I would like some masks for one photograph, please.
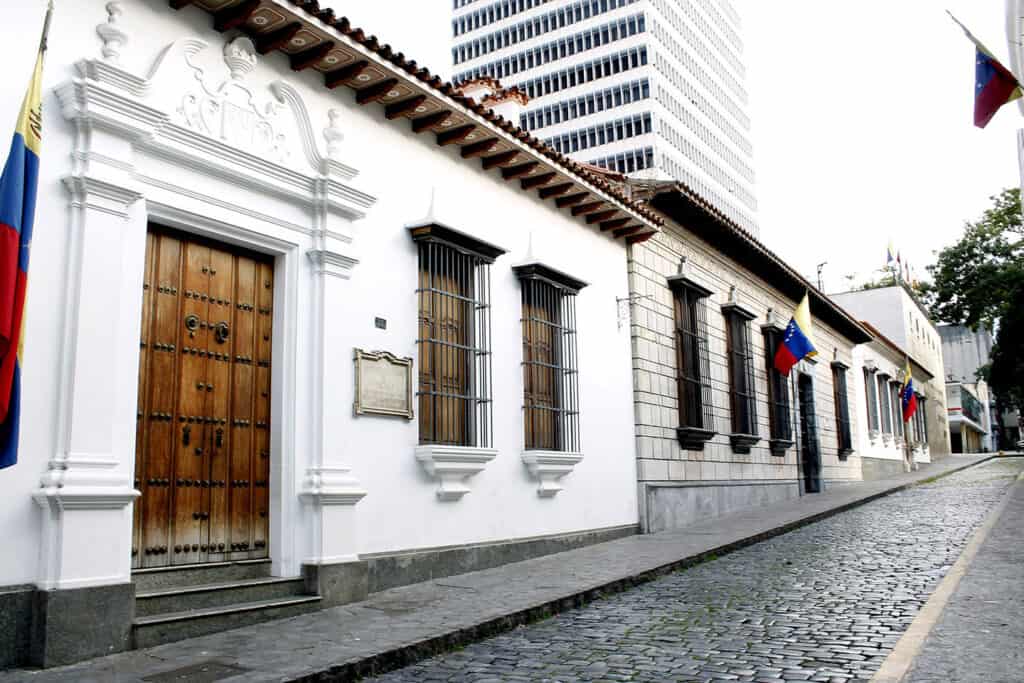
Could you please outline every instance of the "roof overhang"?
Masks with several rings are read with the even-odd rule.
[[[805,293],[809,294],[812,317],[821,320],[854,344],[870,342],[873,338],[869,332],[845,311],[750,234],[720,214],[695,193],[681,183],[665,182],[654,187],[649,202],[651,206],[753,273],[764,280],[794,302],[799,302]]]
[[[408,119],[414,133],[435,135],[438,146],[456,145],[467,162],[479,158],[484,170],[494,171],[519,190],[553,203],[555,207],[628,243],[642,242],[657,233],[663,220],[649,208],[633,200],[606,179],[562,155],[515,124],[463,95],[457,88],[351,24],[345,17],[336,18],[332,9],[321,9],[317,0],[168,0],[169,6],[177,11],[191,4],[211,14],[217,31],[237,30],[252,38],[259,53],[281,52],[296,72],[311,69],[321,72],[325,89],[345,88],[354,92],[358,104],[377,107],[386,120]]]

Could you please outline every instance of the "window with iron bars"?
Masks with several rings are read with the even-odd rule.
[[[572,452],[580,452],[579,395],[576,314],[575,303],[578,292],[586,284],[543,265],[534,263],[517,266],[513,269],[521,283],[522,309],[524,404],[524,445],[526,450],[542,450]]]
[[[757,425],[756,393],[753,370],[754,360],[749,324],[756,315],[731,302],[722,308],[726,324],[726,338],[729,373],[731,420],[732,432],[730,436],[733,451],[739,453],[749,453],[752,445],[759,440]]]
[[[413,239],[418,242],[418,352],[419,378],[417,395],[419,414],[419,440],[421,444],[438,444],[487,448],[492,446],[493,425],[491,387],[492,370],[490,304],[490,265],[502,250],[448,228],[431,224],[410,229]]]
[[[682,448],[689,450],[703,450],[704,443],[715,435],[710,376],[709,339],[705,300],[712,293],[680,273],[667,279],[674,296],[675,338],[676,343],[678,414],[677,438]]]
[[[890,402],[892,410],[894,426],[894,432],[895,438],[900,442],[903,438],[902,403],[900,399],[900,384],[897,382],[891,382],[889,386],[890,396]]]
[[[837,361],[832,363],[833,388],[836,418],[838,453],[840,460],[845,460],[848,455],[853,452],[847,383],[846,375],[848,366]]]
[[[771,453],[776,456],[784,456],[786,450],[793,445],[792,426],[790,415],[790,397],[787,379],[775,368],[774,357],[785,330],[774,326],[764,326],[763,331],[765,350],[766,373],[768,381],[768,409]]]
[[[867,413],[868,427],[871,434],[872,438],[876,437],[880,429],[879,421],[878,400],[875,390],[875,384],[873,380],[873,371],[865,368],[863,370]]]
[[[880,407],[881,421],[881,428],[884,435],[893,435],[892,415],[892,411],[889,404],[890,396],[888,389],[888,382],[889,376],[881,372],[876,378],[878,397]]]

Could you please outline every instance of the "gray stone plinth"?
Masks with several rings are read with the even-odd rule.
[[[682,528],[693,524],[747,509],[784,501],[799,496],[798,482],[791,480],[782,480],[777,482],[725,482],[643,483],[640,490],[643,532],[650,533]]]
[[[0,670],[7,668],[28,664],[29,658],[32,610],[34,587],[30,585],[0,587]]]
[[[456,547],[442,547],[407,553],[361,556],[367,561],[369,572],[369,592],[373,593],[392,588],[449,576],[498,567],[509,563],[516,562],[626,537],[636,534],[638,529],[635,525],[627,525],[589,531]]]
[[[861,457],[863,480],[868,481],[880,479],[886,479],[904,472],[904,464],[902,460],[895,460],[865,457]]]
[[[131,624],[134,617],[134,585],[129,583],[61,590],[35,590],[31,653],[31,664],[43,667],[59,666],[130,649]]]
[[[305,564],[302,568],[307,593],[320,595],[321,607],[326,608],[364,600],[368,593],[368,578],[367,563],[363,561],[357,561],[333,564]]]

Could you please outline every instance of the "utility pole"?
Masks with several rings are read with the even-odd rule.
[[[817,283],[819,291],[824,292],[824,289],[822,275],[823,266],[829,262],[822,262],[817,265]]]

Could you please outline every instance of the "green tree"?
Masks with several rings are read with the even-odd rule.
[[[965,223],[965,232],[958,242],[939,251],[936,263],[927,267],[933,282],[923,285],[923,295],[934,317],[945,322],[965,325],[974,330],[980,327],[993,328],[1015,299],[1016,292],[1024,283],[1024,225],[1022,221],[1019,189],[1011,188],[992,198],[993,206],[985,211],[980,220]]]
[[[965,223],[965,232],[958,242],[939,251],[936,264],[927,267],[933,279],[922,288],[924,297],[935,318],[949,323],[966,325],[974,331],[982,327],[997,330],[989,367],[984,368],[984,376],[1001,403],[1024,408],[1024,225],[1022,219],[1019,189],[1013,187],[992,198],[993,206],[986,210],[978,221]]]

